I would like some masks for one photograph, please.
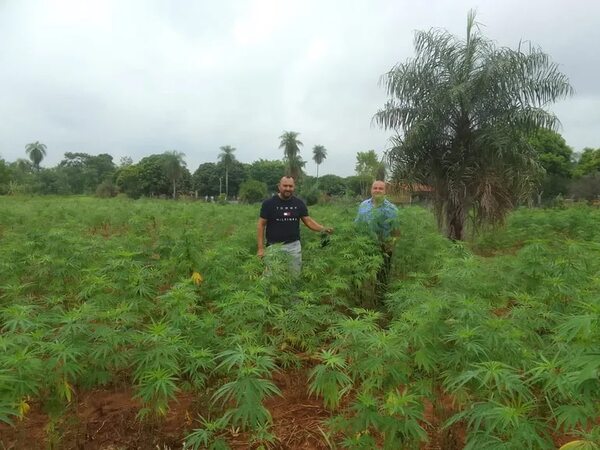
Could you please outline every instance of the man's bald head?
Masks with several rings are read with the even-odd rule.
[[[371,191],[371,195],[374,196],[380,195],[385,195],[386,186],[384,181],[379,180],[372,182]]]
[[[295,182],[295,181],[293,177],[284,175],[280,180],[280,184],[285,182],[289,183],[290,181],[293,185]]]

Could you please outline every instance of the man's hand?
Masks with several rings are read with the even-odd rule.
[[[333,233],[333,228],[331,227],[326,227],[320,224],[313,219],[309,216],[303,216],[305,217],[301,217],[302,222],[312,231],[316,232],[323,233],[323,232],[329,234]]]
[[[262,259],[264,256],[264,238],[265,230],[267,222],[267,219],[260,217],[257,223],[257,256]]]
[[[396,237],[391,237],[393,238],[388,238],[384,243],[383,245],[385,252],[390,253],[392,252],[395,247],[395,246],[397,239]]]

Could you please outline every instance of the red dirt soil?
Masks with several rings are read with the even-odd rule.
[[[152,423],[136,421],[136,415],[142,405],[132,397],[134,392],[129,388],[116,389],[98,389],[79,394],[69,411],[55,424],[52,433],[48,415],[44,413],[39,405],[34,404],[26,418],[12,426],[0,423],[0,450],[41,449],[114,450],[135,449],[172,450],[182,448],[183,438],[199,425],[198,416],[202,408],[202,401],[192,394],[181,394],[171,405],[168,415],[159,422]],[[272,448],[290,450],[322,450],[330,448],[325,439],[323,421],[332,414],[323,407],[321,399],[308,396],[306,370],[276,373],[274,379],[283,396],[271,398],[265,403],[273,418],[272,432],[277,439]],[[464,448],[466,432],[464,423],[457,423],[449,429],[440,428],[445,420],[453,414],[454,407],[450,396],[440,393],[437,408],[426,400],[424,404],[426,421],[423,425],[429,435],[429,442],[421,446],[421,450],[455,450]],[[240,433],[227,436],[230,445],[236,450],[254,448],[248,444],[248,433]],[[566,436],[555,436],[555,443],[561,444],[573,439]]]
[[[320,429],[323,428],[322,421],[330,417],[330,412],[323,407],[322,400],[313,396],[309,398],[307,390],[307,378],[305,371],[294,371],[296,372],[278,373],[272,379],[282,392],[282,397],[273,397],[267,400],[265,405],[269,410],[273,419],[272,433],[278,438],[274,448],[290,450],[295,449],[320,450],[329,448],[325,441]],[[248,449],[247,436],[241,435],[228,441],[234,449]]]
[[[157,425],[141,423],[135,419],[141,405],[132,398],[132,392],[129,388],[120,390],[93,390],[80,395],[73,407],[55,425],[55,433],[48,432],[49,417],[41,411],[39,405],[33,405],[32,410],[22,422],[17,423],[15,427],[0,425],[0,444],[7,449],[46,449],[50,448],[63,449],[107,450],[112,449],[154,449],[163,447],[180,448],[184,429],[189,429],[192,422],[190,415],[191,408],[194,398],[190,395],[180,395],[163,421]]]
[[[195,397],[189,394],[179,395],[164,420],[155,424],[141,423],[135,419],[141,406],[138,401],[132,399],[133,393],[131,389],[107,390],[98,389],[80,394],[69,411],[55,426],[55,442],[53,447],[51,435],[47,431],[50,417],[41,410],[40,405],[33,405],[27,417],[13,427],[0,423],[0,449],[83,449],[87,450],[148,449],[178,449],[182,447],[183,438],[200,424],[196,422],[201,406]],[[282,396],[269,399],[266,404],[273,417],[273,432],[278,438],[274,448],[319,450],[328,448],[319,430],[320,422],[330,416],[323,407],[320,399],[308,397],[306,386],[306,374],[302,371],[275,374],[274,381],[282,391]],[[228,440],[234,449],[249,448],[246,433],[230,436]]]

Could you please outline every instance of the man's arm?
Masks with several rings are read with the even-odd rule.
[[[359,222],[363,221],[363,215],[361,211],[360,206],[356,216],[354,220],[355,223],[359,223]]]
[[[385,244],[386,248],[390,250],[391,251],[394,247],[396,243],[400,236],[400,230],[398,227],[394,227],[391,231],[390,236],[386,241]]]
[[[325,232],[329,234],[333,233],[333,229],[334,228],[322,226],[309,216],[303,216],[305,217],[301,217],[302,222],[310,229],[313,231],[318,232]]]
[[[267,220],[261,217],[259,217],[257,224],[257,256],[262,258],[264,255],[264,237]]]
[[[368,205],[369,200],[365,200],[359,205],[358,209],[357,214],[354,220],[355,223],[366,222],[370,221],[369,220],[369,216],[368,214],[369,210]]]

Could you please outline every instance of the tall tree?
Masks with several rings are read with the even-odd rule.
[[[132,198],[139,198],[143,193],[141,169],[139,165],[135,164],[121,166],[116,174],[116,184],[121,192]]]
[[[127,156],[121,156],[119,160],[119,167],[123,167],[132,165],[133,164],[133,160],[131,157]]]
[[[584,148],[583,151],[579,157],[576,168],[575,167],[574,172],[575,176],[580,177],[584,175],[591,174],[600,171],[600,148],[596,149],[590,148]]]
[[[29,161],[23,158],[18,158],[16,161],[11,164],[18,171],[24,174],[27,174],[32,172],[33,168],[33,164]]]
[[[248,178],[260,181],[264,181],[267,185],[268,192],[277,192],[277,185],[282,176],[285,172],[286,166],[281,160],[265,160],[261,159],[253,162],[248,166]]]
[[[339,176],[331,174],[322,175],[319,181],[319,187],[321,191],[326,193],[330,195],[341,196],[346,192],[347,185],[345,179]]]
[[[172,196],[174,191],[182,189],[191,189],[191,176],[182,159],[183,154],[175,151],[158,154],[152,154],[141,159],[137,164],[121,167],[116,175],[116,179],[119,186],[125,181],[132,196],[144,196],[167,195]],[[179,169],[175,167],[175,161]]]
[[[11,180],[11,171],[8,165],[4,160],[5,159],[0,158],[0,194],[4,194],[8,192],[8,187]]]
[[[229,145],[219,147],[221,151],[219,155],[219,160],[225,168],[225,183],[226,197],[229,197],[229,187],[228,180],[229,170],[235,160],[234,152],[237,150]]]
[[[569,190],[570,195],[577,200],[585,200],[592,201],[600,199],[600,171],[596,171],[590,172],[574,180]]]
[[[385,169],[383,164],[379,159],[374,149],[363,152],[357,152],[355,169],[356,173],[360,180],[361,186],[361,194],[365,195],[369,192],[369,187],[374,180],[384,180],[385,176]]]
[[[254,203],[259,202],[263,200],[268,197],[267,190],[267,186],[265,182],[252,179],[250,179],[243,182],[240,187],[239,192],[239,197],[240,201],[247,203]]]
[[[46,145],[36,141],[35,143],[31,143],[26,145],[25,149],[27,154],[31,161],[35,169],[39,171],[40,167],[39,166],[46,154]]]
[[[116,168],[112,160],[112,156],[108,154],[92,155],[79,152],[75,153],[71,152],[66,152],[63,159],[56,168],[65,173],[72,194],[92,193],[96,191],[98,185],[105,181],[112,180],[115,173]]]
[[[463,41],[444,30],[419,31],[415,37],[416,57],[396,66],[381,78],[390,98],[374,119],[380,126],[396,131],[388,156],[396,178],[430,184],[434,190],[434,206],[439,225],[451,239],[464,239],[466,218],[471,210],[476,224],[500,222],[517,202],[529,197],[539,179],[540,166],[535,152],[526,140],[529,134],[540,128],[554,128],[558,121],[555,115],[545,109],[546,105],[572,94],[573,90],[567,78],[549,56],[536,47],[500,48],[481,34],[475,19],[475,14],[472,10],[468,16],[466,37]]]
[[[247,165],[235,159],[234,159],[229,167],[228,172],[228,188],[230,196],[234,196],[238,194],[239,188],[243,181],[247,179]],[[225,171],[225,167],[223,162],[218,162],[216,166],[218,175],[221,176]]]
[[[177,181],[184,175],[186,163],[183,159],[185,155],[184,153],[173,150],[164,153],[163,158],[163,167],[166,175],[169,180],[172,184],[172,195],[174,200],[176,197],[176,189]]]
[[[559,194],[563,195],[567,193],[572,176],[573,168],[573,151],[566,143],[563,137],[558,133],[552,130],[541,129],[530,136],[529,142],[532,146],[538,155],[539,161],[545,172],[542,179],[538,193],[538,200],[555,198]]]
[[[375,179],[379,174],[381,163],[374,149],[363,152],[357,152],[355,170],[358,176],[363,176],[370,177]]]
[[[199,165],[192,177],[194,189],[198,191],[201,196],[214,196],[219,194],[219,175],[216,163],[208,162]]]
[[[304,144],[298,139],[299,134],[298,132],[290,131],[284,131],[280,137],[280,144],[279,148],[284,150],[284,160],[286,164],[286,174],[292,177],[297,181],[302,173],[302,169],[305,164],[300,155],[300,148],[298,148]]]
[[[315,145],[313,148],[313,159],[317,165],[317,175],[316,177],[317,179],[316,182],[318,186],[319,176],[319,167],[322,162],[326,159],[327,155],[327,151],[325,147],[321,145]]]

